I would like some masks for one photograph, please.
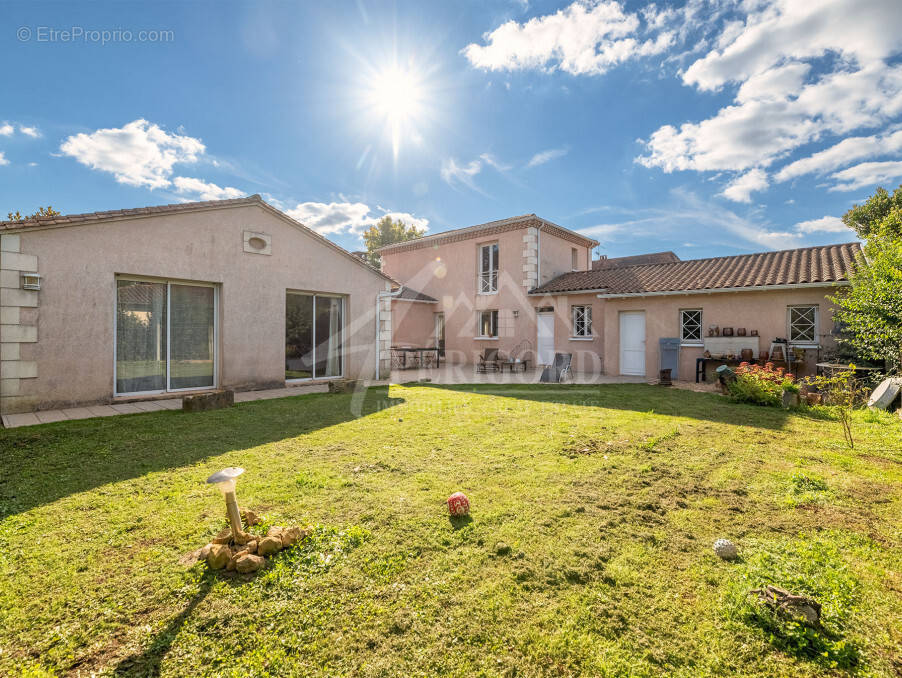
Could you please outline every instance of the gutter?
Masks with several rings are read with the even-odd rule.
[[[596,298],[605,299],[634,298],[660,296],[677,296],[706,294],[785,290],[848,286],[850,281],[835,281],[831,282],[801,283],[795,284],[770,285],[751,287],[739,287],[691,290],[681,290],[650,292],[598,294]]]
[[[405,286],[401,285],[395,292],[385,291],[378,292],[376,296],[375,323],[375,341],[374,345],[375,351],[375,379],[380,380],[380,362],[379,339],[379,335],[381,323],[381,301],[385,298],[394,298],[401,294]]]

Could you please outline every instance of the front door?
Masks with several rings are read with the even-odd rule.
[[[439,356],[443,358],[445,349],[445,319],[444,312],[434,313],[434,325],[435,345],[439,352]]]
[[[621,375],[646,376],[646,327],[644,310],[634,312],[620,312],[620,371]]]
[[[554,323],[555,317],[553,313],[543,313],[537,315],[537,362],[541,365],[551,365],[554,360]]]

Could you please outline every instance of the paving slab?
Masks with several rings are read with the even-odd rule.
[[[143,412],[152,412],[161,411],[167,409],[158,401],[145,401],[141,402],[129,403]]]
[[[99,405],[97,406],[91,406],[86,408],[91,412],[92,416],[98,417],[113,416],[120,414],[109,405]]]
[[[96,416],[86,407],[80,407],[78,408],[66,408],[60,411],[70,420],[90,418]]]
[[[143,411],[134,404],[130,403],[116,403],[109,406],[118,413],[123,414],[131,414],[140,413]]]
[[[42,424],[68,420],[68,418],[62,410],[51,410],[47,411],[39,411],[35,413],[38,419]]]
[[[180,397],[176,399],[171,399],[156,401],[160,404],[163,409],[172,410],[182,410],[182,401]]]
[[[41,423],[40,421],[34,413],[24,413],[22,414],[15,414],[3,415],[2,419],[3,423],[6,428],[13,428],[21,426],[26,426],[35,425]]]

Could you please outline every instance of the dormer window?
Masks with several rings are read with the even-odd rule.
[[[479,246],[479,294],[490,294],[498,292],[498,262],[499,248],[498,243]]]

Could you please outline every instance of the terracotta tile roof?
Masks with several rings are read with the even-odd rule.
[[[393,298],[398,300],[437,303],[438,300],[430,296],[418,291],[405,286],[399,295]]]
[[[592,269],[596,270],[646,264],[670,263],[680,261],[679,257],[674,253],[670,251],[661,252],[612,258],[603,258],[592,261]]]
[[[615,295],[638,295],[654,293],[764,287],[778,285],[815,284],[831,284],[848,280],[861,249],[860,243],[851,243],[657,264],[648,264],[578,272],[566,273],[531,291],[530,294],[550,294],[589,290]]]
[[[62,215],[17,221],[0,221],[0,232],[7,230],[19,230],[33,228],[50,228],[74,226],[90,223],[157,216],[161,215],[256,205],[302,229],[328,246],[396,286],[400,285],[397,281],[315,231],[266,202],[258,193],[246,197],[231,199],[181,203],[78,214]]]
[[[483,237],[507,231],[533,227],[538,228],[581,246],[594,247],[598,242],[579,233],[553,223],[534,214],[527,214],[462,228],[454,229],[410,240],[383,246],[377,250],[381,254],[391,254],[459,241],[477,237]]]

